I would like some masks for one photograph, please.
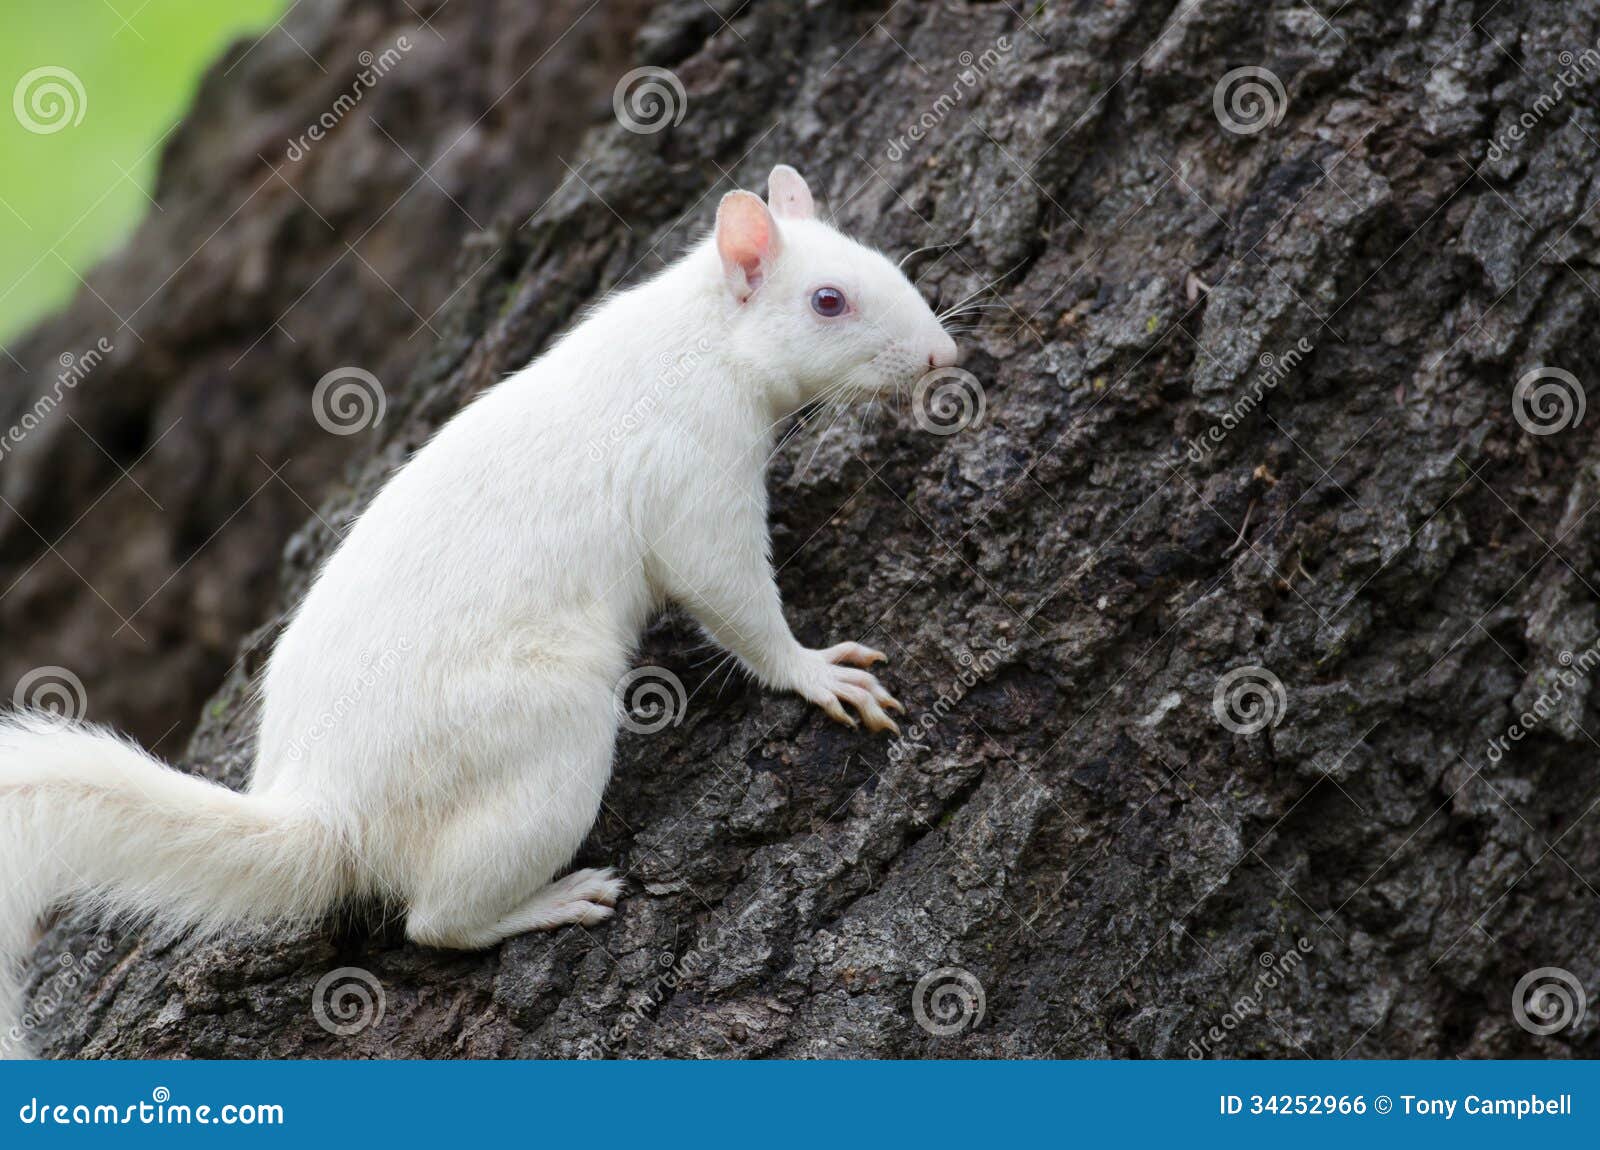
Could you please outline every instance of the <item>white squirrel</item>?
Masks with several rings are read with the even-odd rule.
[[[22,963],[48,910],[73,898],[175,930],[316,921],[346,899],[375,896],[406,910],[406,935],[419,944],[475,950],[523,932],[607,919],[624,887],[610,870],[583,869],[556,879],[593,826],[610,773],[620,716],[615,694],[651,613],[675,601],[767,687],[796,692],[842,722],[897,731],[887,711],[903,709],[867,669],[885,656],[856,642],[809,650],[789,630],[771,565],[765,475],[777,425],[808,402],[891,392],[957,360],[956,344],[895,264],[816,218],[811,191],[793,167],[770,173],[768,202],[741,190],[721,199],[713,234],[651,280],[610,298],[536,360],[465,407],[388,481],[321,569],[276,645],[264,675],[260,736],[251,781],[242,793],[173,769],[104,729],[29,712],[0,718],[0,1040],[15,1052]]]

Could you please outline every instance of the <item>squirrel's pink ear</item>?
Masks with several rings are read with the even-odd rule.
[[[773,168],[769,176],[768,191],[768,203],[772,211],[777,217],[785,219],[809,219],[814,216],[815,208],[813,197],[803,177],[792,166],[781,164]]]
[[[780,241],[777,224],[767,207],[758,196],[746,191],[734,191],[724,196],[718,208],[715,232],[716,246],[730,290],[743,303],[761,285],[779,253]]]

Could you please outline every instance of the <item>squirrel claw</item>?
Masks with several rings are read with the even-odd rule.
[[[835,721],[852,728],[858,728],[858,723],[844,708],[835,697],[830,696],[819,703],[826,714]]]
[[[831,718],[855,728],[863,722],[869,731],[887,731],[899,735],[899,728],[887,711],[905,713],[905,707],[887,691],[874,675],[862,669],[886,658],[882,653],[855,643],[844,643],[824,650],[813,652],[818,661],[807,685],[801,688],[801,694],[824,710]],[[844,707],[848,705],[860,716],[860,722]]]
[[[855,642],[845,642],[823,650],[819,654],[830,664],[844,664],[862,668],[869,668],[879,662],[887,663],[888,657],[882,652]]]

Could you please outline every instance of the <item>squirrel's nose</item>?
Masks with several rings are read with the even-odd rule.
[[[955,340],[947,334],[942,334],[940,341],[928,357],[929,366],[934,369],[952,367],[957,363],[959,354]]]

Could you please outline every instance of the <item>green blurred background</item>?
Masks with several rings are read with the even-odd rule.
[[[45,312],[63,305],[79,287],[75,272],[83,274],[124,239],[151,205],[147,197],[162,150],[157,143],[188,107],[203,71],[233,38],[269,27],[287,6],[285,0],[8,0],[0,24],[0,345],[4,345]],[[61,90],[72,104],[59,131],[31,132],[17,115],[17,102],[44,127],[55,125],[61,108],[31,110],[28,97],[47,76],[21,88],[24,77],[40,67],[65,68],[83,87],[82,120],[74,124],[78,102],[69,85]]]

